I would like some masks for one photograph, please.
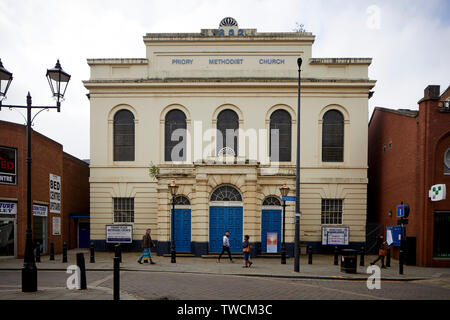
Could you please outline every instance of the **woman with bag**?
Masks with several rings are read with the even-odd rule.
[[[386,244],[382,235],[380,235],[377,239],[377,247],[379,248],[378,252],[378,256],[376,260],[369,264],[372,265],[373,265],[381,259],[382,264],[381,268],[386,268],[384,263],[384,259],[387,254],[387,251]]]
[[[248,235],[245,235],[244,237],[243,248],[244,264],[243,268],[251,267],[252,263],[250,259],[250,249],[251,249]]]

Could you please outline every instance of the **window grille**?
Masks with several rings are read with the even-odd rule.
[[[237,201],[241,202],[243,200],[242,199],[241,195],[237,189],[231,186],[221,186],[214,191],[211,196],[211,201]]]
[[[134,198],[113,198],[114,202],[114,222],[134,222]]]
[[[269,196],[265,198],[263,202],[263,206],[281,206],[281,203],[279,199],[273,196]]]
[[[321,223],[324,224],[342,224],[343,203],[343,199],[322,199],[321,216]]]

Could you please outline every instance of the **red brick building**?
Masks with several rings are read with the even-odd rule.
[[[409,223],[406,228],[407,263],[423,266],[450,266],[450,190],[448,190],[446,200],[432,202],[429,196],[429,191],[432,186],[438,184],[445,184],[447,189],[450,189],[450,110],[445,102],[450,100],[450,87],[441,95],[439,86],[428,86],[423,97],[419,102],[419,110],[375,108],[369,124],[369,175],[368,198],[368,222],[378,222],[386,237],[386,227],[397,227],[396,207],[402,201],[410,206]],[[398,259],[399,247],[393,246],[393,256]]]
[[[78,237],[80,224],[89,220],[89,165],[85,162],[78,159],[64,152],[62,145],[34,131],[32,135],[32,196],[33,206],[32,223],[34,244],[39,241],[44,254],[50,252],[50,244],[54,243],[55,253],[62,253],[63,242],[67,243],[69,248],[78,247]],[[26,126],[0,120],[0,256],[10,256],[23,257],[25,248],[25,235],[27,224],[27,165],[26,161],[27,149]]]

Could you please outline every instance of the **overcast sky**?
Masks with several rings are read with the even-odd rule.
[[[148,32],[199,32],[203,28],[217,28],[221,19],[227,16],[235,17],[241,28],[255,28],[262,32],[292,32],[297,22],[304,24],[304,28],[316,36],[312,57],[372,57],[373,62],[369,69],[370,78],[376,80],[375,93],[369,103],[369,115],[375,106],[394,108],[417,108],[417,102],[423,95],[423,89],[430,84],[441,85],[441,93],[450,85],[450,18],[450,0],[351,1],[333,0],[320,1],[282,0],[227,1],[217,0],[129,0],[125,1],[73,0],[0,0],[0,58],[5,66],[14,76],[5,104],[26,104],[26,91],[30,91],[35,105],[53,104],[45,73],[47,68],[54,67],[56,59],[60,59],[63,69],[72,75],[61,112],[44,111],[36,118],[34,129],[63,145],[66,152],[82,159],[89,159],[89,103],[82,80],[89,80],[89,69],[86,58],[124,58],[145,57],[145,48],[142,37]],[[25,122],[17,112],[2,108],[0,119],[21,123]]]

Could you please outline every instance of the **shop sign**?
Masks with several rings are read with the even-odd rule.
[[[53,217],[52,220],[52,234],[55,235],[61,235],[61,218],[59,217]]]
[[[16,215],[17,213],[17,203],[7,202],[0,202],[0,215]]]
[[[13,148],[5,147],[0,147],[0,184],[5,184],[14,185],[16,184],[17,168],[17,149]]]
[[[50,179],[49,177],[50,183],[50,212],[53,213],[58,213],[59,215],[61,208],[61,177],[53,174],[50,174]]]
[[[133,227],[130,225],[107,225],[106,228],[106,242],[109,243],[132,243],[132,233]]]
[[[47,217],[48,213],[48,208],[47,206],[39,205],[33,205],[33,214],[34,216],[38,216]]]
[[[322,227],[322,245],[348,245],[349,243],[349,227]]]

